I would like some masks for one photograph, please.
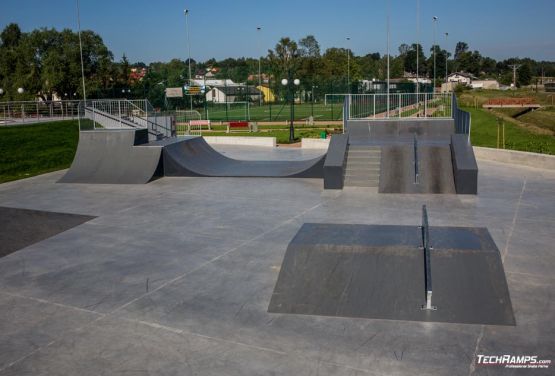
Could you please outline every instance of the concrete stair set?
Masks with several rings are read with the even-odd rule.
[[[372,146],[358,146],[350,145],[348,149],[344,180],[344,185],[347,187],[379,187],[381,155],[381,148]]]

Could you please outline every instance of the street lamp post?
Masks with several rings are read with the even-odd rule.
[[[346,37],[347,43],[348,43],[347,54],[348,60],[347,69],[347,83],[348,91],[349,95],[351,93],[350,76],[350,43],[349,43],[351,38],[350,37]]]
[[[311,95],[312,99],[311,114],[312,118],[314,118],[314,89],[319,87],[314,85],[313,84],[311,91]]]
[[[447,83],[448,69],[448,50],[446,50],[445,57],[445,83]],[[445,32],[446,44],[446,48],[448,48],[448,37],[449,33],[447,32]]]
[[[435,16],[433,16],[433,23],[434,27],[433,32],[434,36],[433,38],[434,42],[433,49],[433,62],[434,66],[433,83],[433,90],[435,94],[436,74],[436,38],[437,26],[437,22],[439,18]]]
[[[189,10],[187,9],[184,10],[186,25],[187,44],[188,46],[188,71],[189,81],[189,85],[190,87],[192,83],[191,68],[191,51],[190,47],[189,26],[189,20],[188,22]],[[189,95],[190,99],[190,108],[191,112],[193,110],[192,97],[193,96]]]
[[[294,136],[294,95],[295,87],[300,85],[300,79],[292,79],[289,71],[288,79],[282,79],[280,83],[284,86],[287,86],[288,90],[288,94],[290,98],[290,130],[289,139],[290,143],[293,143],[295,137]]]
[[[387,3],[387,118],[389,118],[390,108],[390,0],[388,0]]]
[[[259,37],[258,38],[258,48],[259,52],[258,65],[258,76],[259,92],[260,92],[262,88],[261,83],[261,69],[260,42],[260,33],[261,29],[260,25],[257,29]],[[262,106],[262,96],[263,95],[259,94],[259,106]]]

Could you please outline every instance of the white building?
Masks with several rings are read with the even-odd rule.
[[[496,80],[475,80],[469,85],[474,89],[480,89],[495,90],[499,90],[500,88],[499,82]]]
[[[462,72],[455,72],[448,75],[448,82],[462,84],[467,85],[471,85],[472,81],[476,79],[473,75],[468,73]]]
[[[262,94],[256,87],[243,85],[234,85],[232,86],[215,86],[208,90],[206,94],[206,100],[210,102],[219,103],[229,103],[241,101],[258,101]]]

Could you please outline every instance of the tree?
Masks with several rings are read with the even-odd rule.
[[[3,47],[10,48],[16,47],[19,43],[22,34],[20,29],[18,25],[14,23],[10,23],[12,24],[7,25],[4,29],[0,35],[1,42]]]
[[[304,38],[300,39],[298,44],[299,46],[299,54],[301,57],[318,58],[320,57],[320,47],[318,42],[313,35],[308,35]]]
[[[520,86],[525,86],[530,84],[532,77],[531,71],[529,66],[528,64],[524,64],[518,69],[517,74],[517,85]]]
[[[454,57],[455,60],[458,60],[461,54],[467,52],[469,48],[468,44],[465,42],[459,41],[456,45]]]
[[[421,44],[412,44],[406,54],[404,61],[404,71],[409,72],[415,74],[417,71],[417,54],[418,56],[418,61],[419,65],[418,70],[419,74],[423,76],[427,73],[426,63],[426,58],[423,51]]]

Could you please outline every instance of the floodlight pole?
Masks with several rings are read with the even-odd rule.
[[[189,27],[189,23],[188,19],[189,15],[189,10],[185,9],[184,13],[185,15],[186,27],[186,31],[188,50],[188,69],[189,83],[189,87],[190,87],[192,83],[191,68],[191,53],[190,44]],[[190,108],[191,112],[193,110],[192,97],[191,93],[189,92],[190,104]]]
[[[416,100],[419,106],[419,100],[418,96],[419,92],[419,59],[420,37],[420,0],[417,0],[416,21],[416,31],[417,35],[416,52]]]
[[[445,83],[447,84],[448,70],[448,50],[446,50],[445,56],[446,54],[445,61]],[[445,32],[446,42],[446,48],[448,48],[448,37],[449,33],[447,32]],[[447,86],[446,85],[446,90],[447,88]]]
[[[80,11],[79,0],[76,0],[77,10],[78,32],[80,51],[81,68],[82,78],[83,98],[85,106],[86,106],[86,89],[85,82],[84,67],[83,52],[82,45],[81,32],[80,15]]]
[[[387,118],[389,118],[390,108],[390,0],[388,0],[387,3]]]
[[[261,93],[262,89],[261,80],[261,68],[260,41],[260,36],[261,26],[257,27],[258,35],[258,50],[259,55],[258,62],[258,73],[259,93],[259,106],[262,106],[262,97]]]
[[[349,43],[351,38],[350,37],[346,37],[347,43],[348,41],[347,56],[348,60],[347,69],[347,79],[348,93],[351,94],[350,75],[350,43]]]
[[[435,93],[436,73],[436,46],[437,42],[436,41],[437,25],[438,17],[434,16],[433,19],[433,23],[434,27],[433,32],[434,36],[433,55],[434,71],[433,78],[433,93]]]

